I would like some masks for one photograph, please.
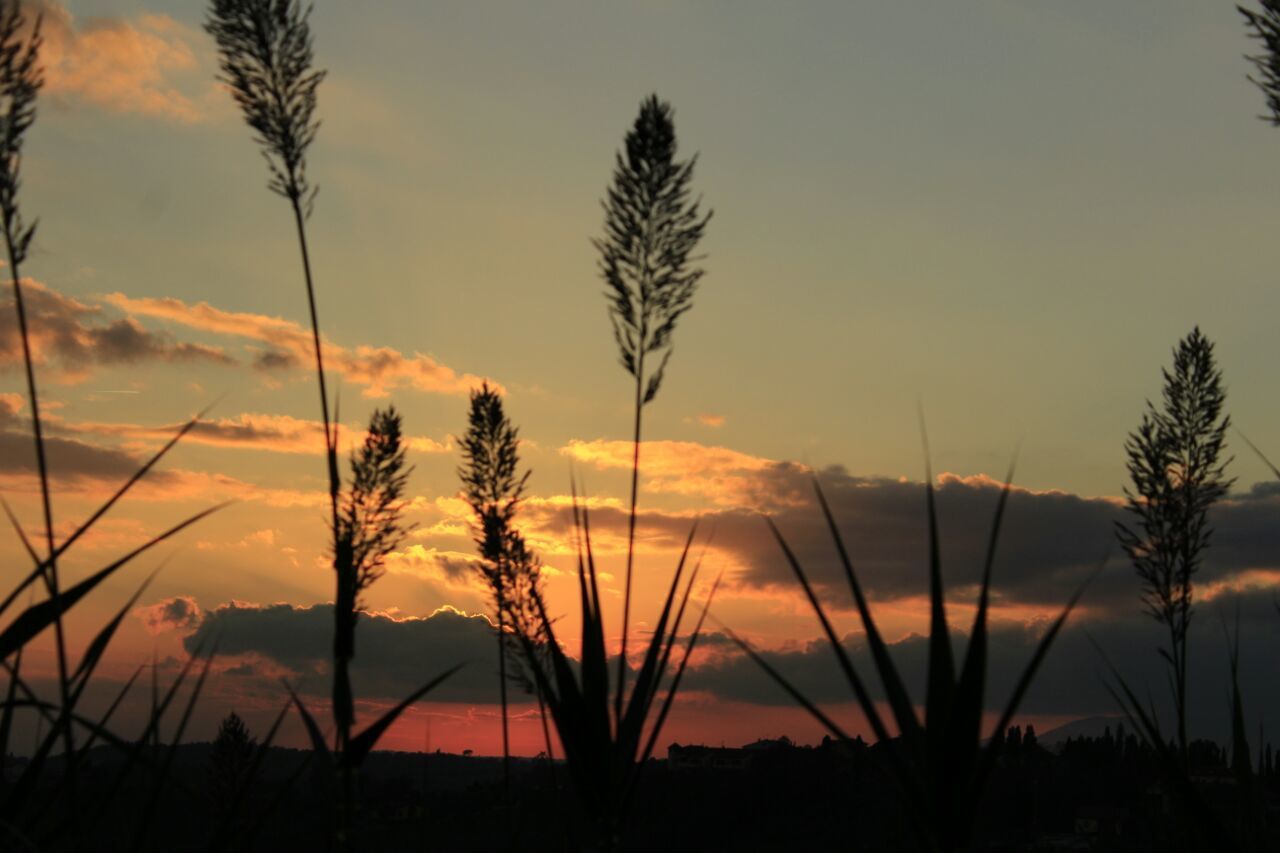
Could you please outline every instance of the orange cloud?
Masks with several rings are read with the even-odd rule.
[[[198,421],[183,439],[183,443],[194,443],[222,447],[236,447],[286,453],[319,454],[323,449],[323,427],[320,422],[287,416],[256,413],[243,413],[233,418]],[[68,422],[50,416],[48,420],[54,432],[101,435],[126,438],[163,441],[172,437],[183,425],[178,423],[152,427],[128,423]],[[409,437],[405,440],[408,449],[422,453],[442,453],[453,451],[452,441],[443,442],[427,437]],[[345,446],[363,440],[364,430],[348,427],[342,432],[341,439]]]
[[[131,298],[119,292],[104,296],[105,301],[129,313],[171,321],[202,331],[250,339],[267,344],[270,348],[259,353],[255,366],[265,370],[307,364],[312,357],[312,332],[291,320],[246,312],[229,312],[214,307],[205,302],[190,304],[175,298]],[[385,397],[393,389],[405,387],[432,393],[465,394],[485,380],[472,374],[460,374],[426,354],[416,353],[410,356],[392,348],[361,345],[351,349],[325,341],[322,345],[327,368],[335,369],[350,382],[364,386],[365,397]],[[489,384],[501,391],[503,387],[489,379]]]
[[[55,377],[61,381],[74,383],[85,379],[92,368],[113,365],[131,365],[145,362],[235,364],[220,348],[175,340],[171,334],[147,331],[132,317],[104,320],[102,308],[62,294],[37,281],[24,279],[23,288],[33,360],[40,364],[49,364],[58,368]],[[23,358],[13,294],[7,289],[0,297],[0,371],[19,368]]]
[[[479,558],[474,555],[460,552],[440,550],[414,544],[389,554],[386,561],[388,571],[437,582],[453,588],[475,590],[484,590],[485,586],[478,572]]]
[[[197,501],[208,503],[229,500],[255,501],[277,508],[324,506],[329,498],[323,489],[306,490],[265,487],[225,475],[181,469],[153,470],[128,492],[131,500],[171,503]],[[66,439],[46,439],[46,447],[52,457],[50,475],[60,495],[101,501],[114,493],[121,483],[141,466],[142,461],[123,451]],[[0,491],[31,496],[39,493],[39,481],[32,463],[26,459],[30,436],[0,430],[0,450],[4,450],[6,457],[0,467]]]
[[[141,620],[148,633],[155,635],[175,630],[187,631],[196,627],[201,620],[202,612],[196,600],[190,596],[182,595],[166,599],[151,605],[135,608],[133,615]]]
[[[790,502],[786,495],[761,493],[761,474],[790,465],[726,448],[685,441],[645,441],[641,445],[642,484],[648,491],[707,497],[720,506],[760,507],[766,502],[773,504]],[[599,469],[629,469],[632,464],[633,444],[627,441],[600,440],[584,441],[575,439],[560,450],[561,454]]]
[[[79,26],[69,11],[53,0],[26,3],[28,16],[41,15],[44,43],[40,52],[49,93],[72,96],[111,112],[134,113],[188,123],[199,121],[203,114],[187,92],[198,79],[206,92],[214,91],[209,74],[203,73],[193,48],[198,34],[167,15],[145,14],[131,20],[116,18],[94,18]]]

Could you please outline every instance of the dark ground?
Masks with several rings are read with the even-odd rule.
[[[897,792],[880,769],[879,747],[830,743],[810,749],[772,740],[741,751],[685,747],[649,764],[625,834],[624,850],[699,851],[908,850],[910,815],[903,812]],[[1050,751],[1035,744],[1007,743],[979,814],[977,851],[1109,850],[1138,851],[1171,849],[1169,807],[1151,751],[1132,736],[1108,732],[1102,737],[1072,739]],[[564,838],[575,816],[565,766],[532,759],[514,759],[510,826],[503,805],[501,759],[440,754],[374,752],[359,775],[358,849],[372,851],[555,851],[568,849]],[[119,751],[96,747],[81,777],[79,829],[51,814],[46,825],[63,837],[63,849],[180,851],[208,849],[231,809],[219,793],[209,744],[190,744],[176,751],[169,781],[157,789],[149,772],[136,771],[121,782]],[[304,751],[274,748],[234,820],[234,851],[329,850],[335,802],[320,763]],[[1194,776],[1198,788],[1226,821],[1239,820],[1237,789],[1221,748],[1206,742],[1196,743]],[[1261,780],[1273,827],[1280,824],[1280,775],[1264,752]],[[156,790],[155,815],[141,845],[134,847],[137,829]],[[78,830],[85,842],[69,841]]]

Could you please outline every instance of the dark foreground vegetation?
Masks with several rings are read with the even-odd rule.
[[[618,850],[720,851],[827,850],[894,851],[904,849],[901,826],[913,818],[884,769],[884,752],[898,745],[827,740],[815,747],[797,746],[784,738],[736,748],[670,745],[665,758],[647,762],[647,781]],[[1164,783],[1157,754],[1122,723],[1098,736],[1072,737],[1046,748],[1036,743],[1034,731],[1014,727],[998,742],[998,759],[976,813],[973,851],[1161,851],[1179,848],[1170,812],[1176,801]],[[352,829],[369,850],[562,851],[569,849],[563,763],[548,764],[544,757],[510,759],[510,791],[504,785],[503,759],[434,753],[373,752],[362,767]],[[268,752],[238,822],[242,851],[326,849],[328,800],[318,794],[310,752],[276,747]],[[191,743],[178,748],[170,772],[172,787],[153,818],[154,850],[201,851],[226,819],[227,796],[234,793],[234,769],[217,758],[217,744]],[[1235,823],[1248,819],[1235,795],[1229,755],[1216,743],[1191,741],[1191,768],[1196,787],[1222,822]],[[137,770],[118,785],[111,817],[95,835],[95,850],[129,850],[150,778]],[[86,755],[79,772],[85,798],[98,801],[114,786],[123,761],[116,750],[100,746]],[[1272,826],[1280,817],[1280,771],[1268,749],[1260,756],[1259,791]],[[507,834],[505,814],[508,795],[516,802],[514,838]],[[61,774],[60,762],[50,765],[50,784]],[[839,808],[831,801],[831,791],[841,791]]]
[[[838,590],[816,588],[782,532],[768,524],[873,734],[871,744],[849,734],[727,626],[725,633],[830,734],[819,748],[770,741],[739,750],[673,746],[662,756],[662,732],[713,601],[719,579],[700,576],[706,541],[693,522],[645,641],[630,644],[632,591],[644,412],[661,391],[677,328],[705,274],[696,250],[712,216],[692,189],[696,156],[679,159],[672,107],[655,95],[645,98],[616,158],[596,247],[613,333],[633,400],[630,508],[618,651],[611,649],[587,506],[575,486],[572,512],[580,634],[568,639],[541,587],[541,565],[516,523],[529,473],[521,469],[516,429],[498,393],[486,385],[473,393],[461,478],[472,511],[483,582],[491,592],[507,751],[507,682],[516,682],[539,703],[546,754],[534,760],[383,753],[375,745],[401,714],[458,670],[435,673],[376,720],[357,721],[350,675],[366,593],[410,528],[403,516],[410,469],[397,410],[375,410],[343,476],[336,397],[326,383],[318,283],[306,235],[317,191],[306,170],[324,71],[315,68],[308,10],[293,0],[211,0],[206,27],[217,46],[222,77],[268,163],[268,188],[288,203],[314,348],[327,492],[326,537],[335,589],[328,722],[285,682],[278,717],[258,741],[233,714],[210,745],[188,726],[218,649],[197,649],[170,684],[155,685],[143,731],[122,733],[113,716],[141,669],[102,715],[86,717],[81,700],[116,632],[147,587],[145,581],[83,649],[68,648],[65,623],[101,582],[216,509],[193,515],[72,585],[59,572],[60,559],[198,422],[195,417],[93,513],[58,542],[22,276],[35,230],[19,207],[21,154],[42,85],[40,23],[16,0],[0,0],[0,220],[21,347],[39,487],[40,535],[31,537],[11,511],[14,534],[28,559],[0,606],[0,658],[5,672],[0,727],[0,851],[356,850],[747,850],[984,851],[1089,850],[1262,851],[1280,849],[1279,780],[1272,750],[1248,739],[1237,643],[1229,632],[1222,660],[1232,675],[1230,744],[1197,741],[1186,725],[1187,695],[1198,689],[1187,670],[1198,570],[1213,541],[1208,509],[1230,489],[1226,387],[1209,339],[1196,328],[1176,345],[1162,390],[1126,443],[1129,522],[1117,530],[1120,548],[1144,585],[1140,604],[1167,634],[1168,708],[1141,699],[1115,668],[1107,681],[1127,726],[1048,749],[1011,724],[1085,585],[1047,626],[1010,696],[988,697],[988,614],[1007,487],[994,514],[974,620],[963,644],[953,644],[931,474],[926,479],[928,538],[921,543],[930,602],[926,690],[911,697],[881,635],[852,554],[815,478],[814,491],[873,658],[871,671],[856,670],[829,619]],[[1274,123],[1280,124],[1280,1],[1262,0],[1261,11],[1240,10],[1263,51],[1252,59]],[[46,632],[53,637],[57,690],[40,696],[23,674],[23,653]],[[295,714],[310,741],[305,752],[273,746],[281,724]],[[11,735],[19,714],[39,732],[31,755],[14,756]],[[996,736],[982,729],[991,698],[998,698]]]

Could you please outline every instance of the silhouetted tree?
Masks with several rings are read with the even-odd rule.
[[[1220,461],[1230,420],[1224,413],[1225,391],[1213,354],[1213,344],[1196,328],[1175,347],[1172,370],[1164,370],[1163,405],[1159,408],[1148,402],[1139,427],[1125,442],[1131,486],[1126,488],[1127,507],[1137,524],[1116,523],[1119,539],[1142,581],[1144,601],[1148,613],[1168,630],[1168,647],[1159,650],[1170,669],[1175,704],[1178,747],[1186,761],[1187,637],[1192,616],[1193,580],[1212,535],[1207,511],[1231,486],[1224,473],[1228,461]]]
[[[220,820],[226,819],[237,796],[246,782],[256,743],[242,719],[234,712],[230,712],[220,724],[217,736],[213,743],[209,758],[210,790],[213,810]]]
[[[690,309],[696,286],[704,273],[692,255],[712,214],[699,211],[699,200],[691,198],[690,186],[697,155],[685,161],[676,160],[677,147],[672,108],[653,94],[641,103],[639,114],[625,138],[625,152],[617,152],[612,184],[602,202],[605,212],[604,237],[592,241],[600,254],[599,269],[608,289],[606,295],[621,363],[635,381],[633,463],[619,674],[615,710],[620,716],[624,691],[638,485],[642,411],[659,391],[672,350],[672,335],[678,319]]]
[[[1238,11],[1244,16],[1250,37],[1258,39],[1262,44],[1263,52],[1245,57],[1255,66],[1257,75],[1249,78],[1264,94],[1269,114],[1260,117],[1275,126],[1280,126],[1280,0],[1260,0],[1261,10],[1256,11],[1237,5]]]
[[[1007,732],[1005,740],[1005,746],[1009,753],[1015,755],[1020,754],[1022,745],[1022,732],[1020,726],[1010,726]]]

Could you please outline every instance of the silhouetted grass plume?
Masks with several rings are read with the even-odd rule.
[[[476,545],[481,558],[480,571],[492,596],[497,628],[505,806],[510,819],[510,746],[509,742],[507,648],[510,641],[508,627],[526,631],[532,630],[534,618],[532,598],[540,585],[540,567],[513,524],[530,472],[520,472],[518,431],[506,415],[501,394],[485,383],[471,393],[467,431],[461,440],[465,464],[458,470],[465,499],[475,515]]]
[[[344,498],[338,466],[337,415],[330,415],[314,281],[305,227],[318,189],[306,176],[306,156],[320,126],[315,117],[318,87],[325,73],[313,67],[313,41],[309,23],[310,9],[293,0],[211,0],[205,27],[218,45],[222,75],[269,164],[269,189],[289,201],[294,217],[308,305],[324,435],[335,584],[332,710],[336,725],[332,764],[339,780],[335,836],[339,848],[349,850],[355,797],[355,772],[378,739],[402,712],[458,669],[447,670],[354,736],[355,711],[350,679],[360,592],[381,575],[383,560],[406,533],[399,516],[405,477],[400,418],[393,410],[374,413],[363,448],[352,460],[353,480]],[[316,751],[330,758],[330,751],[314,719],[295,693],[294,702],[304,720]]]
[[[1118,521],[1117,534],[1143,585],[1143,601],[1149,615],[1168,630],[1168,646],[1159,652],[1170,668],[1179,749],[1185,761],[1188,743],[1186,719],[1187,695],[1187,640],[1193,613],[1193,581],[1213,534],[1207,512],[1231,487],[1224,470],[1231,460],[1220,460],[1231,418],[1224,413],[1225,395],[1221,372],[1215,362],[1212,343],[1196,328],[1175,347],[1172,369],[1164,370],[1163,404],[1159,409],[1149,402],[1138,428],[1125,443],[1131,487],[1126,487],[1127,509],[1136,520],[1134,527]]]
[[[632,477],[621,641],[614,715],[621,715],[625,687],[643,407],[656,397],[672,352],[672,336],[679,318],[691,308],[695,290],[704,273],[693,254],[712,214],[700,212],[700,200],[691,198],[691,183],[697,155],[685,161],[676,160],[677,148],[673,109],[653,94],[641,102],[639,113],[625,139],[625,151],[616,153],[613,180],[602,203],[605,212],[604,237],[592,241],[599,253],[599,270],[608,288],[606,295],[621,363],[635,382]]]
[[[1263,52],[1245,57],[1255,68],[1256,75],[1249,78],[1263,93],[1269,114],[1259,117],[1275,126],[1280,126],[1280,0],[1259,0],[1260,10],[1254,10],[1241,5],[1236,7],[1243,17],[1250,36],[1261,42]]]

